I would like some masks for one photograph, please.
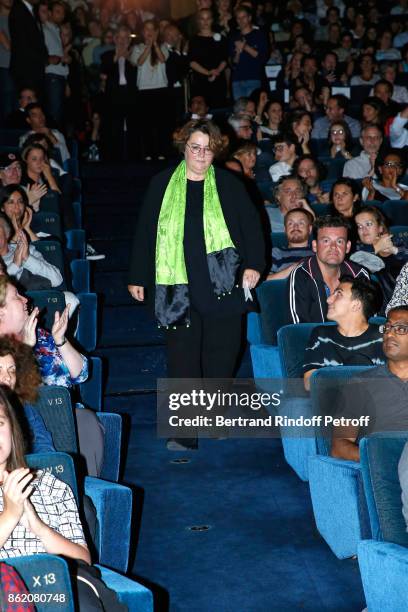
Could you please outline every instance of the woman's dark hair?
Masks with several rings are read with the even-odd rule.
[[[333,196],[335,187],[339,185],[346,185],[351,189],[353,196],[358,196],[357,200],[355,204],[359,203],[361,199],[361,189],[359,185],[356,180],[346,177],[338,179],[333,184],[330,193],[330,201],[333,201]]]
[[[27,467],[24,455],[25,447],[23,434],[17,418],[15,410],[13,406],[13,399],[11,390],[6,385],[0,385],[0,406],[3,410],[5,416],[8,420],[10,424],[11,440],[11,449],[9,457],[7,459],[6,468],[8,472],[12,471],[19,468]]]
[[[391,155],[398,157],[400,159],[401,167],[401,171],[402,169],[401,175],[404,175],[406,171],[407,163],[406,155],[404,153],[402,149],[390,148],[383,151],[380,150],[375,162],[375,171],[377,176],[381,176],[380,170],[380,166],[384,165],[385,158]]]
[[[0,208],[3,208],[4,205],[9,199],[14,192],[18,192],[21,196],[23,200],[25,208],[29,205],[28,197],[25,190],[18,184],[10,184],[2,188],[0,198]]]
[[[330,126],[328,134],[328,140],[330,145],[331,143],[331,130],[334,125],[339,125],[344,130],[345,136],[345,140],[346,150],[351,153],[352,148],[353,146],[352,135],[349,127],[346,121],[342,120],[337,120],[339,121],[334,121]]]
[[[31,347],[16,339],[14,336],[5,335],[0,338],[0,357],[11,355],[14,361],[16,368],[16,385],[14,391],[18,397],[22,404],[27,403],[34,403],[38,395],[38,389],[42,382],[41,375]]]
[[[304,116],[308,116],[310,119],[312,127],[313,125],[313,119],[311,113],[306,110],[301,109],[295,110],[288,114],[284,122],[284,126],[282,127],[283,131],[294,134],[294,124],[300,122]]]
[[[151,66],[155,66],[158,62],[158,56],[156,51],[154,45],[151,46],[150,55],[150,62]],[[149,24],[152,24],[155,30],[159,32],[159,25],[156,19],[149,19],[144,22],[143,27],[144,27]]]
[[[388,231],[390,226],[390,222],[380,209],[374,206],[365,206],[360,208],[360,210],[356,213],[356,217],[359,214],[366,213],[371,214],[374,218],[378,225],[382,226]],[[354,221],[357,225],[357,222],[355,218]]]
[[[226,140],[222,135],[218,126],[209,120],[205,119],[191,120],[174,133],[174,143],[180,152],[184,152],[186,144],[193,133],[200,132],[209,136],[209,146],[211,150],[216,157],[223,152],[227,145]]]
[[[385,121],[385,116],[384,118],[385,110],[384,104],[379,98],[372,96],[368,96],[362,103],[361,111],[364,105],[371,106],[378,114],[378,124],[382,129],[384,125]]]

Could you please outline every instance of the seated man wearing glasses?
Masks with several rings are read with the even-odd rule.
[[[304,375],[304,385],[306,390],[310,390],[310,378],[315,370],[328,366],[355,365],[381,365],[385,362],[382,347],[382,337],[377,325],[371,324],[367,321],[378,312],[382,304],[382,298],[381,291],[378,286],[362,277],[343,276],[336,290],[327,299],[328,308],[327,319],[336,322],[338,325],[321,325],[313,329],[305,353],[303,369]]]
[[[298,156],[298,148],[299,146],[296,137],[289,134],[284,135],[276,135],[274,142],[274,151],[276,162],[268,169],[272,180],[274,183],[278,182],[281,177],[290,175],[292,172],[294,164]]]
[[[407,391],[408,369],[408,305],[394,307],[388,312],[386,324],[379,327],[383,337],[383,351],[386,358],[386,364],[371,369],[359,375],[354,382],[344,385],[338,389],[338,406],[342,406],[343,410],[337,414],[336,418],[342,417],[346,419],[368,417],[367,424],[357,425],[350,424],[340,425],[333,428],[331,456],[348,460],[359,461],[359,439],[374,432],[408,431]]]

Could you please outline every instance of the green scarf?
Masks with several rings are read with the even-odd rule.
[[[172,175],[164,195],[158,221],[156,245],[156,313],[159,323],[166,326],[176,323],[185,323],[188,319],[188,280],[184,255],[184,232],[187,186],[186,163],[183,159]],[[204,198],[203,213],[205,246],[208,259],[210,263],[209,270],[215,293],[219,295],[233,288],[237,269],[237,254],[224,218],[216,186],[214,166],[210,165],[206,175],[204,185]],[[180,317],[180,304],[175,312],[173,302],[181,299],[183,303],[182,308],[184,314]],[[167,290],[163,296],[163,287]]]

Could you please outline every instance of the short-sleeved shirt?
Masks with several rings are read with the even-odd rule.
[[[382,336],[379,331],[378,326],[374,325],[369,325],[368,329],[362,334],[356,337],[347,337],[340,334],[336,325],[322,325],[313,329],[308,345],[305,350],[305,354],[303,368],[304,373],[312,370],[330,366],[354,365],[367,366],[374,365],[376,366],[385,364],[385,359],[382,348]]]
[[[404,381],[393,374],[385,365],[365,371],[348,384],[338,387],[338,403],[339,409],[336,416],[342,416],[346,418],[358,418],[362,416],[369,416],[368,425],[359,428],[356,441],[374,432],[408,431],[408,381]]]
[[[272,260],[271,273],[275,273],[285,269],[294,263],[296,263],[305,258],[313,255],[312,248],[308,246],[306,247],[272,247]]]
[[[33,481],[35,488],[30,498],[32,504],[41,520],[52,529],[75,544],[86,544],[82,526],[79,517],[77,505],[72,491],[69,486],[46,471],[39,470],[36,477]],[[43,544],[40,539],[19,522],[0,549],[0,559],[18,557],[46,552]],[[4,507],[2,486],[0,489],[0,513]]]
[[[153,66],[150,62],[150,53],[143,64],[137,67],[137,85],[139,90],[159,89],[167,87],[168,83],[166,72],[166,67],[165,62],[157,61]],[[130,61],[135,65],[145,49],[146,45],[142,44],[135,45],[130,56]],[[166,60],[169,55],[169,50],[165,45],[161,45],[161,50]]]

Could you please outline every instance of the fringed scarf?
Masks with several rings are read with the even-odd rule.
[[[187,187],[186,164],[183,159],[172,175],[164,195],[158,222],[156,245],[156,280],[155,311],[160,327],[190,325],[188,280],[183,247]],[[214,166],[209,166],[204,183],[204,200],[203,213],[205,245],[210,278],[217,297],[230,293],[234,286],[240,261],[239,255],[231,239],[223,214],[216,186]]]

